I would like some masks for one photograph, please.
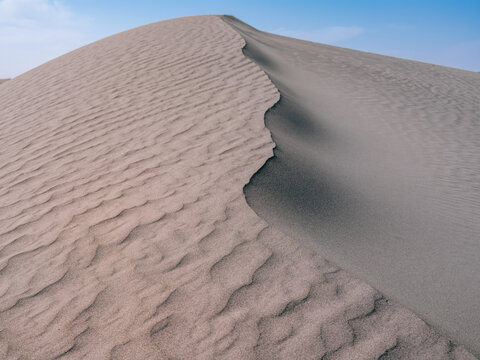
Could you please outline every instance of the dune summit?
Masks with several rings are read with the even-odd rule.
[[[247,41],[246,54],[259,64],[280,91],[283,98],[267,113],[266,122],[276,144],[275,155],[254,177],[246,189],[247,199],[257,213],[273,225],[294,238],[316,244],[328,258],[369,282],[382,292],[406,305],[436,327],[480,353],[480,77],[478,73],[350,50],[263,33],[233,19],[226,18]]]
[[[264,113],[279,101],[281,95],[262,69],[242,53],[245,41],[234,28],[233,20],[215,16],[200,16],[163,21],[123,32],[68,53],[5,83],[0,86],[0,280],[0,359],[214,359],[319,359],[474,359],[472,355],[434,330],[414,314],[320,256],[306,241],[290,238],[258,216],[247,204],[242,188],[272,155],[274,144],[264,124]]]

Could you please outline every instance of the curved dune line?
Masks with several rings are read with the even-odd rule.
[[[64,55],[3,84],[0,88],[0,323],[0,359],[147,359],[170,358],[192,359],[305,358],[366,358],[405,354],[467,358],[469,353],[433,332],[425,323],[297,242],[273,228],[255,214],[246,203],[242,188],[272,154],[273,143],[264,123],[264,113],[279,99],[279,93],[262,70],[241,53],[245,41],[216,15],[175,19],[147,25],[109,37]]]
[[[246,41],[245,54],[263,69],[282,94],[280,101],[266,113],[265,121],[276,144],[274,155],[252,178],[245,190],[248,203],[262,218],[291,237],[320,251],[331,260],[369,282],[383,293],[412,309],[435,328],[479,354],[480,334],[480,276],[479,249],[478,244],[480,205],[478,156],[480,152],[478,114],[480,110],[480,77],[476,73],[313,43],[261,32],[231,17],[224,18]]]

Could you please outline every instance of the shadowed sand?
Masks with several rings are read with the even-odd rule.
[[[370,286],[337,268],[302,243],[286,236],[257,216],[244,200],[243,187],[272,154],[273,143],[264,123],[264,113],[279,100],[279,93],[261,69],[241,53],[246,42],[218,16],[179,18],[133,29],[80,48],[2,84],[0,88],[0,350],[0,359],[294,359],[381,359],[397,358],[428,359],[474,359],[463,347],[454,345],[409,311],[382,296]]]
[[[244,53],[259,64],[280,91],[282,99],[267,113],[266,122],[276,144],[275,155],[254,177],[245,190],[249,203],[260,216],[294,238],[314,242],[328,258],[365,279],[381,291],[414,310],[430,323],[480,354],[480,77],[477,73],[323,45],[260,32],[233,18],[225,19],[248,41]]]

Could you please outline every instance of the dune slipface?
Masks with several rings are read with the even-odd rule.
[[[279,98],[279,93],[261,69],[241,53],[246,42],[218,16],[180,18],[144,26],[98,41],[54,60],[5,83],[0,88],[0,299],[0,359],[140,359],[281,358],[366,359],[375,358],[470,359],[469,353],[437,333],[409,311],[386,299],[371,287],[323,259],[317,254],[268,225],[251,210],[244,199],[243,187],[272,154],[273,143],[264,124],[264,114]]]
[[[254,177],[246,189],[247,200],[258,214],[288,235],[319,248],[330,259],[371,283],[376,288],[410,308],[457,341],[470,347],[476,354],[480,354],[480,127],[480,77],[477,73],[308,42],[261,32],[232,18],[225,18],[246,40],[245,54],[260,65],[280,91],[282,99],[266,114],[266,123],[276,144],[275,155]]]

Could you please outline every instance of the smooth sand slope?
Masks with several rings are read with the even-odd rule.
[[[282,97],[279,103],[267,113],[266,123],[277,146],[275,156],[255,176],[246,189],[248,202],[260,216],[295,238],[316,243],[327,257],[371,283],[385,294],[408,306],[429,322],[480,355],[480,74],[472,72],[333,47],[260,32],[232,18],[226,18],[248,42],[244,53],[262,67],[280,91]]]
[[[287,237],[258,217],[245,201],[243,187],[272,154],[273,143],[264,123],[264,113],[279,100],[279,93],[262,70],[241,53],[245,40],[218,16],[179,18],[149,25],[106,38],[56,59],[7,82],[0,87],[0,359],[254,359],[381,359],[400,358],[423,359],[473,359],[470,353],[438,334],[408,310],[386,299],[373,288],[323,259],[302,242]]]
[[[0,84],[1,84],[7,81],[9,79],[0,79]]]

